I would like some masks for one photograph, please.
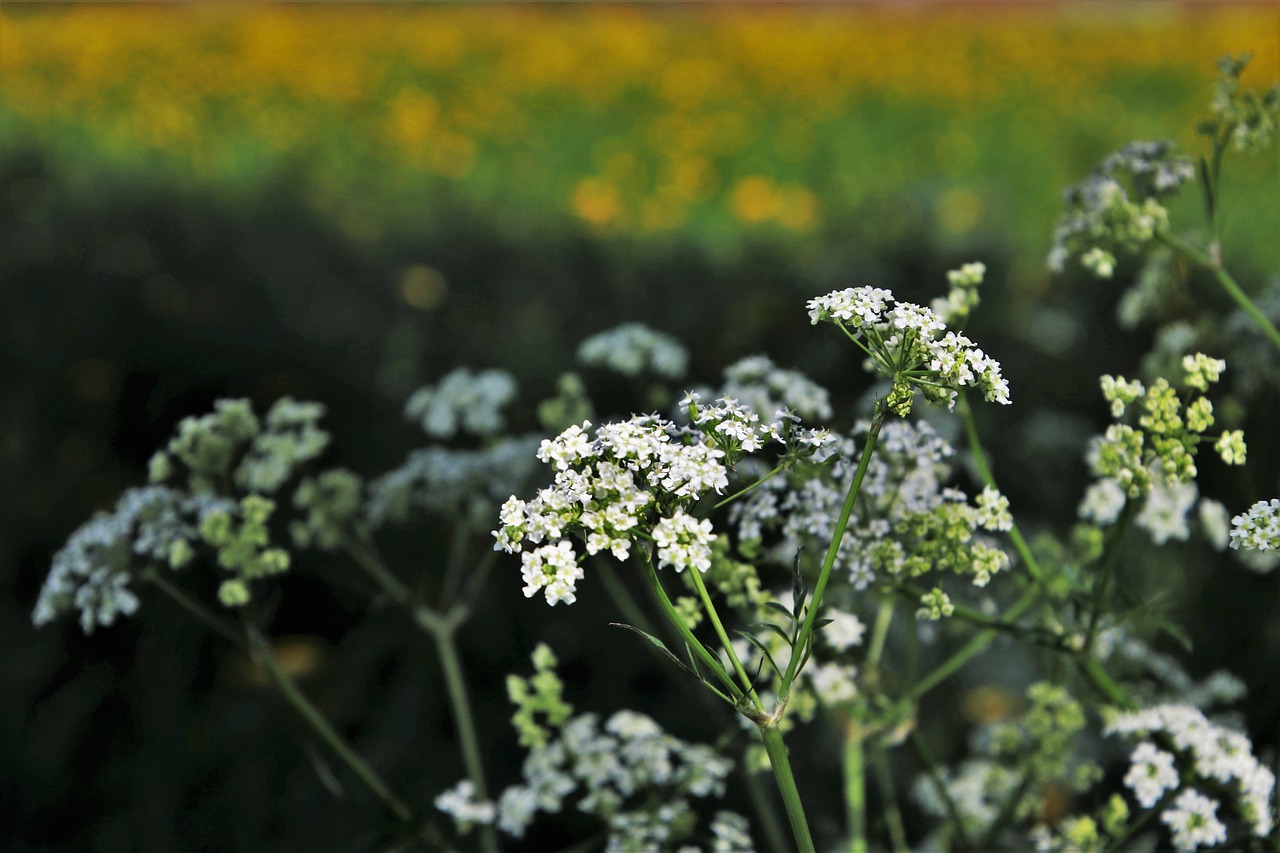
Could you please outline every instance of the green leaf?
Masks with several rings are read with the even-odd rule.
[[[771,631],[775,633],[785,642],[790,646],[793,644],[791,637],[779,626],[773,623],[765,622],[752,624],[751,628],[754,630],[762,629]]]
[[[762,654],[778,678],[781,679],[783,674],[777,665],[767,647],[755,636],[747,632],[735,629],[735,633],[755,646]]]
[[[794,621],[795,617],[791,611],[779,602],[775,601],[765,602],[764,606],[779,612],[788,617],[789,620]]]

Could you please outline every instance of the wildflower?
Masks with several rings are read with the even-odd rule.
[[[1233,549],[1245,549],[1259,551],[1280,550],[1280,499],[1272,499],[1268,501],[1258,501],[1245,513],[1236,516],[1231,520],[1230,544]]]
[[[619,326],[588,338],[580,344],[577,354],[578,360],[585,365],[604,367],[629,377],[634,377],[646,370],[668,379],[679,379],[686,373],[688,352],[676,339],[651,329],[645,325],[632,323]]]
[[[1174,802],[1173,807],[1162,812],[1161,819],[1170,829],[1174,846],[1178,851],[1192,851],[1224,842],[1227,837],[1226,828],[1216,816],[1219,803],[1195,790],[1189,788],[1182,791]]]
[[[888,401],[890,409],[901,416],[908,414],[916,388],[928,399],[953,405],[959,388],[969,386],[978,387],[988,402],[1010,403],[1008,388],[998,364],[962,334],[947,330],[940,316],[931,309],[905,302],[895,302],[891,292],[880,288],[860,287],[832,292],[809,301],[810,317],[814,324],[824,320],[836,323],[869,357],[870,364],[893,380],[894,386]]]
[[[410,396],[405,406],[405,416],[412,421],[416,421],[429,436],[449,439],[462,430],[478,436],[496,435],[504,426],[503,408],[515,398],[516,382],[508,372],[501,370],[473,371],[466,367],[456,369],[445,376],[437,385],[420,388]]]
[[[838,651],[845,651],[862,643],[866,627],[856,615],[833,609],[829,609],[824,615],[832,621],[823,628],[823,636],[831,647]]]
[[[1152,743],[1145,741],[1137,745],[1130,758],[1131,766],[1123,782],[1134,791],[1135,797],[1144,808],[1150,808],[1156,804],[1166,791],[1176,788],[1179,782],[1179,777],[1174,765],[1174,755],[1154,747]]]

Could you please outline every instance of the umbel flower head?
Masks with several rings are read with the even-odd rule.
[[[709,570],[716,536],[709,520],[695,518],[690,511],[699,498],[711,492],[722,494],[729,484],[729,471],[743,456],[773,444],[782,445],[789,459],[809,457],[832,439],[826,430],[797,428],[792,414],[782,409],[769,421],[736,401],[723,397],[713,405],[699,405],[697,394],[690,393],[682,403],[691,424],[685,427],[655,415],[636,416],[627,421],[605,424],[592,431],[588,420],[542,442],[536,457],[556,470],[553,483],[527,502],[512,495],[500,509],[501,526],[494,532],[496,549],[521,554],[525,596],[531,597],[541,589],[549,605],[576,601],[576,582],[584,576],[573,538],[580,542],[589,556],[607,552],[620,561],[629,558],[634,546],[655,550],[658,568]]]
[[[1010,400],[1008,386],[1002,375],[999,363],[987,355],[963,334],[948,330],[942,319],[933,309],[910,303],[896,301],[889,290],[872,287],[859,287],[835,291],[808,301],[809,314],[813,325],[825,320],[834,323],[868,355],[868,366],[893,380],[893,388],[888,399],[889,409],[902,417],[909,413],[917,389],[929,400],[953,406],[959,389],[967,386],[979,389],[987,401],[1008,404]]]

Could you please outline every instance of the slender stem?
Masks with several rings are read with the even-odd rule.
[[[860,460],[835,527],[803,625],[785,674],[779,686],[779,697],[784,701],[796,676],[804,651],[808,647],[821,600],[835,563],[839,549],[886,416],[887,410],[883,403],[878,403],[862,451]]]
[[[700,571],[691,568],[693,582],[712,625],[741,683],[744,694],[750,697],[758,712],[763,713],[764,709],[750,677],[745,670],[729,639],[703,581]]]
[[[864,732],[859,717],[855,716],[845,727],[844,769],[845,779],[845,795],[850,837],[849,847],[850,853],[868,853],[868,844],[866,834],[865,776],[863,745]]]
[[[475,724],[461,663],[454,638],[458,623],[451,620],[447,621],[441,620],[437,629],[432,632],[445,678],[455,724],[460,741],[465,765],[477,799],[488,802],[489,797]],[[491,825],[484,825],[480,828],[482,848],[487,853],[495,853],[500,849],[495,828]]]
[[[466,547],[471,531],[471,523],[464,519],[456,524],[453,528],[449,554],[447,559],[445,575],[441,597],[441,607],[447,607],[449,602],[454,602],[459,581],[459,576],[466,552]]]
[[[655,597],[668,620],[676,629],[688,647],[727,688],[735,702],[740,702],[743,697],[742,692],[725,670],[721,662],[697,639],[676,610],[663,588],[647,549],[641,548],[641,556],[647,570],[646,574]]]
[[[869,670],[878,667],[884,648],[890,623],[894,614],[895,602],[892,597],[886,597],[881,600],[865,665]]]
[[[1083,673],[1104,696],[1123,710],[1134,710],[1137,706],[1124,690],[1110,675],[1097,659],[1090,656],[1080,658],[1080,666]]]
[[[1162,229],[1156,233],[1157,239],[1214,273],[1220,285],[1245,313],[1248,314],[1275,346],[1280,350],[1280,331],[1261,311],[1223,266],[1220,259],[1207,253],[1168,230]]]
[[[765,475],[750,485],[716,503],[712,509],[718,509],[746,495],[772,478],[783,470],[783,465],[778,465]]]
[[[600,578],[604,585],[607,594],[626,619],[635,626],[650,633],[654,630],[652,622],[641,609],[636,601],[618,577],[612,566],[608,565],[607,561],[599,560],[595,565],[593,576]]]
[[[309,701],[296,684],[278,665],[265,638],[253,625],[245,625],[254,657],[267,671],[282,694],[308,724],[330,747],[356,775],[394,814],[401,822],[408,823],[414,818],[408,806],[394,794],[382,779],[347,743],[335,730],[315,706]]]
[[[385,593],[401,606],[412,607],[414,597],[408,587],[387,568],[368,542],[353,536],[348,536],[343,539],[343,547],[361,569],[365,571]]]
[[[244,639],[229,623],[187,595],[161,575],[159,571],[150,571],[145,574],[145,579],[152,583],[217,634],[230,642],[242,651],[248,652],[249,648]]]
[[[898,803],[891,767],[888,760],[887,751],[882,744],[872,750],[872,760],[877,776],[877,782],[881,790],[885,803],[886,818],[894,853],[909,853],[910,848],[907,842],[905,827]]]
[[[989,628],[974,637],[963,647],[908,690],[903,698],[910,700],[917,700],[960,669],[971,659],[986,649],[999,633],[995,628]],[[1038,591],[1031,587],[1004,615],[1005,620],[1012,621],[1028,609],[1038,599]]]
[[[774,724],[759,728],[761,734],[792,830],[798,850],[802,853],[816,853],[813,841],[807,824],[801,799],[797,788],[781,733]]]
[[[1082,646],[1082,653],[1087,655],[1091,650],[1097,634],[1103,609],[1114,577],[1122,540],[1133,515],[1135,501],[1127,501],[1107,543],[1101,577],[1095,581],[1090,609],[1089,621],[1084,642]]]
[[[947,812],[950,822],[959,839],[961,849],[969,849],[970,845],[959,810],[938,770],[938,764],[922,735],[914,728],[909,735],[909,742],[924,768],[926,775]]]
[[[980,440],[973,411],[964,393],[960,393],[958,409],[964,424],[971,455],[985,485],[998,490],[996,482]],[[1009,531],[1010,538],[1032,577],[1038,583],[1043,583],[1043,573],[1035,557],[1015,521]]]

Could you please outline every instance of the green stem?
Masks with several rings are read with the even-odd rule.
[[[461,520],[453,528],[449,554],[447,558],[445,576],[440,602],[440,607],[447,607],[449,603],[455,600],[459,577],[466,551],[466,547],[471,531],[471,524],[465,520]]]
[[[909,700],[917,700],[960,669],[971,659],[986,649],[999,633],[995,628],[989,628],[974,637],[963,647],[907,691],[903,698]],[[1038,597],[1038,592],[1034,587],[1026,591],[1023,595],[1004,615],[1006,621],[1013,621],[1035,603]]]
[[[640,548],[642,560],[646,568],[646,574],[655,597],[671,625],[677,630],[687,646],[722,683],[728,690],[735,703],[741,702],[743,696],[742,692],[725,670],[721,662],[697,639],[676,610],[663,588],[647,549]]]
[[[718,509],[748,494],[783,470],[783,466],[779,465],[768,473],[750,485],[742,489],[736,493],[725,498],[714,505],[712,509]]]
[[[405,607],[413,607],[413,596],[409,588],[386,567],[368,542],[350,535],[343,540],[343,547],[361,569],[365,571],[392,600]]]
[[[695,587],[716,633],[742,685],[744,695],[750,697],[757,711],[763,715],[764,709],[750,677],[746,672],[729,639],[703,581],[700,572],[696,568],[690,569]]]
[[[994,489],[999,490],[980,440],[972,408],[968,402],[966,394],[960,393],[958,408],[964,424],[971,455],[984,484]],[[1035,557],[1017,525],[1015,520],[1009,531],[1010,538],[1032,577],[1038,583],[1043,583],[1043,573]]]
[[[144,573],[144,578],[161,590],[187,611],[220,636],[227,640],[242,651],[248,652],[249,648],[244,639],[230,624],[191,598],[161,575],[157,569]]]
[[[845,779],[845,796],[848,815],[850,838],[849,848],[852,853],[867,853],[868,845],[866,832],[865,774],[863,744],[863,731],[860,720],[856,717],[848,722],[845,733],[844,765]]]
[[[746,785],[748,794],[754,809],[754,816],[758,818],[762,827],[769,849],[779,851],[787,849],[788,845],[776,812],[775,804],[768,796],[760,781],[760,776],[749,767],[744,756],[742,770],[742,777]]]
[[[1097,659],[1090,656],[1079,659],[1081,670],[1091,683],[1109,700],[1118,707],[1127,711],[1136,710],[1136,705],[1124,690],[1110,675]]]
[[[812,635],[813,627],[825,589],[833,569],[841,543],[873,454],[887,411],[883,403],[878,403],[862,451],[860,460],[835,527],[805,619],[784,676],[779,686],[779,697],[784,703],[796,675],[798,668]]]
[[[789,820],[799,853],[816,853],[813,841],[806,820],[801,799],[797,788],[781,733],[773,724],[759,728],[784,805],[784,809]]]
[[[1094,584],[1086,635],[1081,650],[1083,654],[1088,655],[1092,649],[1100,623],[1101,616],[1114,577],[1122,540],[1134,511],[1135,502],[1128,499],[1106,545],[1101,577]]]
[[[909,853],[910,848],[907,842],[905,827],[898,803],[893,777],[886,750],[883,746],[877,746],[872,753],[872,760],[877,776],[877,781],[885,801],[886,818],[894,853]]]
[[[279,667],[266,640],[256,628],[246,624],[246,630],[254,657],[267,671],[282,694],[308,724],[330,747],[334,752],[402,823],[412,822],[413,816],[410,808],[394,794],[382,779],[360,756],[356,754],[319,711],[306,697],[291,678]]]
[[[1196,263],[1210,270],[1214,274],[1220,285],[1241,309],[1245,311],[1276,347],[1280,350],[1280,331],[1261,311],[1223,266],[1219,258],[1204,251],[1167,230],[1162,229],[1156,233],[1157,239],[1184,255]]]
[[[878,665],[883,653],[889,627],[894,613],[895,603],[891,597],[886,597],[881,600],[871,642],[865,664],[868,669],[875,669]]]
[[[454,720],[469,778],[473,786],[477,800],[488,801],[489,797],[475,724],[461,663],[454,638],[460,619],[444,619],[437,622],[437,627],[432,632],[444,674]],[[495,828],[491,825],[483,825],[480,829],[482,849],[488,853],[495,853],[500,849]]]
[[[909,741],[918,759],[924,768],[926,775],[947,812],[951,825],[959,839],[961,849],[971,849],[964,827],[961,815],[938,770],[938,764],[931,751],[918,730],[913,729],[909,735]]]

